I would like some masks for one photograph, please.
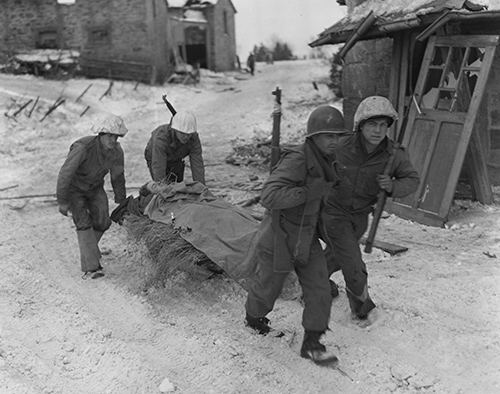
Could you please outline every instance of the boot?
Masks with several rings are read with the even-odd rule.
[[[338,286],[334,281],[330,279],[329,281],[330,287],[330,293],[332,297],[332,299],[338,297],[339,295],[339,291]]]
[[[357,296],[346,287],[349,302],[352,314],[357,318],[361,320],[366,320],[370,311],[373,310],[376,306],[368,294],[368,289],[366,285],[361,296]]]
[[[338,358],[334,354],[327,351],[325,346],[319,342],[319,339],[324,332],[320,331],[311,331],[305,330],[304,338],[300,353],[301,357],[312,360],[315,364],[320,365],[330,365],[334,364],[338,362]]]
[[[100,263],[100,252],[97,243],[96,237],[93,229],[90,229],[83,230],[78,230],[77,234],[81,260],[81,270],[84,272],[93,272],[97,271],[102,270]]]
[[[269,325],[270,320],[265,317],[256,318],[251,316],[247,313],[246,316],[246,323],[245,321],[246,326],[250,327],[256,331],[261,335],[265,335],[269,333],[272,329]]]

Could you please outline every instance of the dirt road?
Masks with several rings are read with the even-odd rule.
[[[383,220],[379,238],[410,247],[408,252],[393,258],[378,250],[367,256],[371,291],[377,305],[372,326],[364,329],[351,322],[341,276],[334,276],[342,290],[332,307],[331,330],[325,336],[325,344],[336,351],[340,359],[339,369],[322,369],[298,356],[302,333],[300,323],[302,308],[298,301],[280,299],[270,317],[272,324],[286,332],[285,338],[259,337],[243,326],[245,292],[226,276],[211,277],[203,268],[189,267],[174,274],[163,287],[150,286],[147,280],[150,264],[145,249],[128,238],[125,230],[115,224],[103,239],[105,278],[98,280],[81,280],[76,239],[72,222],[58,214],[52,197],[0,200],[0,264],[0,393],[156,393],[166,378],[181,393],[491,393],[500,391],[500,308],[499,304],[500,205],[483,206],[465,201],[455,203],[448,228],[440,229],[423,226],[391,216]],[[107,80],[48,81],[0,74],[0,106],[3,113],[11,107],[13,97],[19,101],[40,95],[46,100],[30,119],[24,112],[14,121],[4,117],[0,124],[0,188],[19,185],[0,193],[0,198],[25,194],[53,193],[57,172],[72,140],[87,134],[88,123],[102,110],[123,115],[131,132],[123,140],[128,185],[139,185],[148,179],[142,151],[153,127],[169,120],[160,98],[165,91],[176,107],[192,107],[198,115],[210,187],[233,202],[252,195],[233,185],[248,181],[249,173],[264,177],[266,172],[226,165],[222,160],[230,151],[232,138],[271,132],[272,90],[279,84],[284,93],[283,137],[302,129],[309,109],[316,103],[332,100],[326,88],[315,91],[311,82],[326,78],[328,65],[301,61],[259,66],[255,77],[206,73],[200,86],[139,87],[136,91],[132,83],[116,82],[111,98],[98,99],[107,86]],[[44,111],[62,91],[68,103],[40,124]],[[80,103],[74,101],[90,82],[94,85]],[[89,104],[92,109],[82,118],[78,115]]]

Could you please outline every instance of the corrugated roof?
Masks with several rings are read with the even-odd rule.
[[[410,1],[406,0],[368,0],[355,7],[351,13],[336,23],[319,34],[318,39],[311,43],[310,46],[315,46],[345,42],[348,36],[353,33],[372,10],[377,19],[371,32],[380,32],[401,30],[419,25],[423,16],[431,14],[439,14],[448,10],[456,11],[463,10],[466,12],[476,12],[487,7],[495,9],[500,0],[414,0]]]

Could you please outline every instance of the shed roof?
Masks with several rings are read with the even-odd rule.
[[[335,44],[345,42],[356,30],[372,10],[377,20],[363,38],[374,38],[386,35],[390,32],[407,29],[428,24],[434,19],[430,16],[437,16],[447,11],[453,12],[457,15],[483,15],[490,12],[485,9],[495,9],[500,10],[500,1],[496,0],[411,0],[368,0],[355,7],[351,13],[319,34],[319,38],[308,45],[313,47],[328,44]]]

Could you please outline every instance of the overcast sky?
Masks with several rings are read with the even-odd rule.
[[[345,15],[347,7],[342,7],[334,0],[231,0],[237,10],[236,19],[236,30],[237,52],[241,59],[245,59],[253,46],[262,43],[269,46],[274,36],[289,44],[296,55],[303,55],[309,53],[309,48],[307,44],[326,28],[330,26]]]

